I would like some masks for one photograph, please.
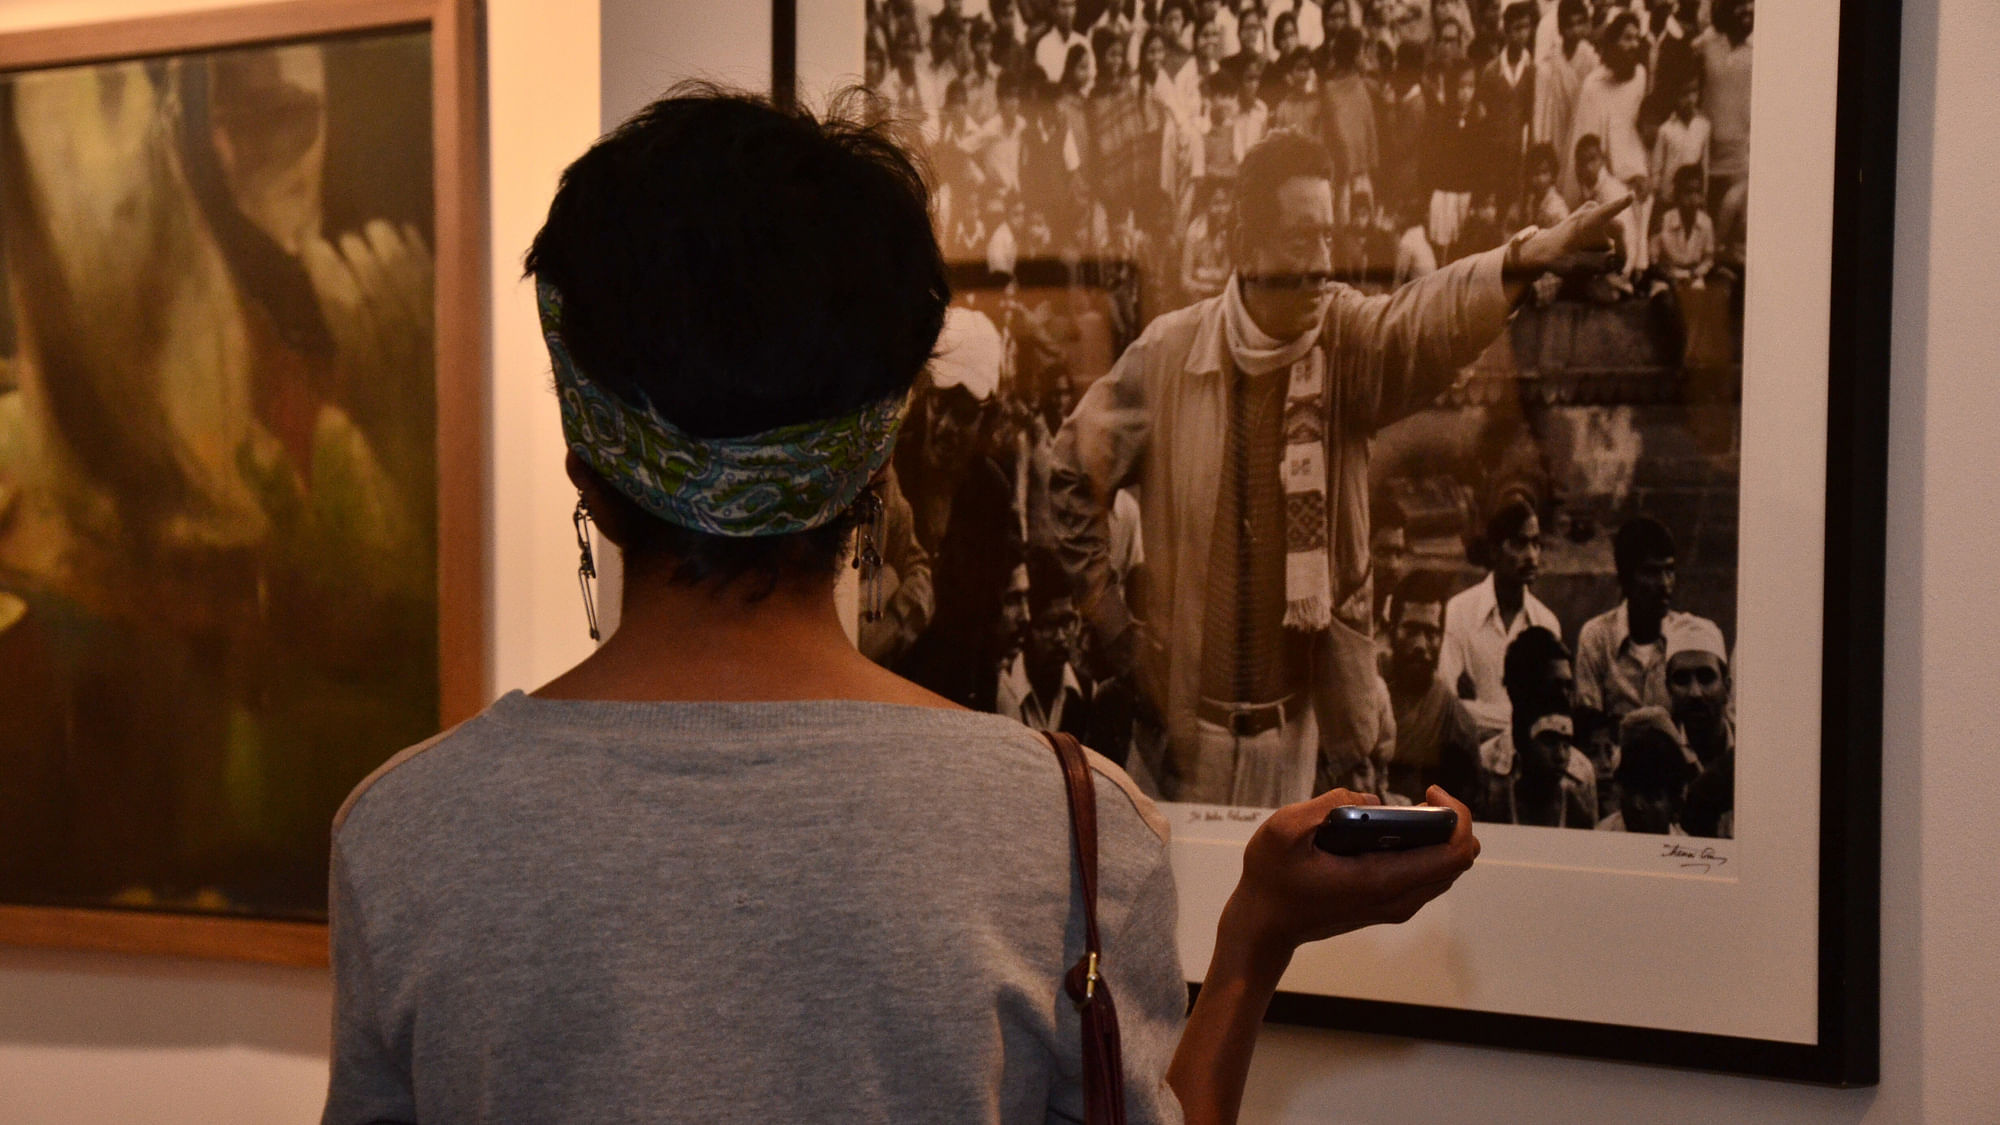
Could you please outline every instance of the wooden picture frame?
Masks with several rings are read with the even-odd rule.
[[[374,34],[424,32],[429,46],[435,411],[437,726],[449,726],[473,715],[485,702],[489,675],[488,439],[486,301],[487,219],[482,10],[477,0],[286,0],[276,3],[0,34],[0,74],[233,48],[284,45]],[[0,944],[229,959],[304,966],[327,964],[325,923],[184,910],[59,907],[0,904]],[[382,760],[401,747],[380,746]]]
[[[1624,852],[1604,865],[1610,839],[1550,845],[1545,830],[1494,824],[1480,868],[1406,927],[1373,929],[1300,951],[1269,1016],[1282,1022],[1847,1086],[1874,1085],[1879,1075],[1879,913],[1882,636],[1889,337],[1900,4],[1895,0],[1844,0],[1836,7],[1769,0],[1757,6],[1758,72],[1750,111],[1758,123],[1758,177],[1787,194],[1750,205],[1748,323],[1741,359],[1742,522],[1742,676],[1756,685],[1737,722],[1768,742],[1771,759],[1746,775],[1744,806],[1758,822],[1729,841],[1698,840],[1688,854]],[[1174,826],[1184,968],[1197,981],[1255,816],[1228,807],[1164,804]],[[773,0],[773,98],[813,106],[862,74],[863,0],[822,5]],[[1643,925],[1613,917],[1650,897],[1680,903],[1708,896],[1708,915],[1641,914]],[[1563,1002],[1538,1003],[1536,989],[1561,983]],[[1701,994],[1698,1003],[1664,995],[1683,986]],[[1757,915],[1742,925],[1719,902]],[[1784,1019],[1757,1011],[1778,996]],[[1639,960],[1649,942],[1661,950],[1656,962]]]

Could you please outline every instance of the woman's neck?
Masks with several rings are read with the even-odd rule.
[[[649,701],[776,701],[818,699],[854,699],[948,708],[951,703],[880,668],[859,653],[841,626],[832,577],[783,581],[762,598],[750,598],[759,579],[747,578],[722,587],[673,583],[660,568],[641,565],[628,568],[619,626],[589,657],[535,693],[550,698]]]

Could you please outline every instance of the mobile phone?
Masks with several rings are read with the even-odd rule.
[[[1426,806],[1350,806],[1336,807],[1315,834],[1314,843],[1320,849],[1336,855],[1351,856],[1384,851],[1398,851],[1444,843],[1452,836],[1457,823],[1457,812],[1449,808]]]

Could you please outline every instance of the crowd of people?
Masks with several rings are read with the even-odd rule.
[[[1223,217],[1215,210],[1244,153],[1269,131],[1287,129],[1320,139],[1334,158],[1343,275],[1382,288],[1503,242],[1509,231],[1556,222],[1587,200],[1632,197],[1619,231],[1624,267],[1581,296],[1610,301],[1740,278],[1744,259],[1753,0],[1097,0],[870,0],[865,80],[892,112],[920,129],[934,170],[939,233],[948,257],[1012,275],[1023,258],[1136,265],[1149,315],[1215,294],[1229,271]]]
[[[1376,571],[1393,589],[1380,606],[1381,670],[1393,720],[1393,743],[1383,746],[1376,789],[1387,799],[1417,801],[1430,783],[1462,795],[1479,819],[1507,823],[1718,837],[1733,836],[1734,726],[1730,652],[1720,625],[1675,607],[1677,540],[1660,521],[1641,514],[1625,523],[1614,536],[1614,558],[1621,600],[1584,624],[1572,642],[1565,642],[1559,618],[1532,593],[1543,549],[1540,519],[1531,505],[1515,499],[1493,513],[1473,554],[1488,570],[1484,578],[1453,593],[1450,574],[1406,567],[1395,523],[1376,522]]]
[[[1528,502],[1513,499],[1495,512],[1467,554],[1486,574],[1467,585],[1462,567],[1415,564],[1393,505],[1375,510],[1370,552],[1375,585],[1374,743],[1357,763],[1317,762],[1314,789],[1340,784],[1397,803],[1420,803],[1433,783],[1460,797],[1481,821],[1728,838],[1733,834],[1735,734],[1731,652],[1721,625],[1675,606],[1677,539],[1661,521],[1639,514],[1617,530],[1613,552],[1620,598],[1567,638],[1558,616],[1531,591],[1541,571],[1542,517]],[[1119,762],[1159,796],[1174,799],[1161,762],[1168,756],[1163,685],[1144,682],[1132,653],[1115,654],[1081,616],[1056,541],[1029,525],[1046,520],[1050,432],[1039,418],[979,411],[992,387],[971,375],[927,396],[901,443],[888,523],[892,589],[882,619],[862,625],[865,652],[956,701],[1041,728],[1066,730]],[[1111,563],[1135,613],[1148,617],[1149,583],[1137,501],[1121,490],[1109,511]]]
[[[1365,701],[1375,712],[1363,755],[1351,763],[1320,752],[1312,772],[1315,791],[1339,784],[1396,801],[1419,801],[1432,783],[1462,797],[1482,821],[1728,837],[1732,833],[1734,738],[1730,657],[1721,626],[1674,606],[1676,537],[1658,521],[1640,514],[1618,530],[1613,551],[1621,598],[1567,639],[1558,617],[1531,592],[1541,567],[1543,513],[1519,498],[1500,506],[1467,554],[1486,575],[1467,586],[1464,567],[1412,562],[1409,533],[1396,505],[1376,499],[1369,542],[1374,649]],[[862,648],[873,658],[967,706],[1074,733],[1167,799],[1234,801],[1171,778],[1166,684],[1146,676],[1140,653],[1119,650],[1080,613],[1050,481],[1060,460],[1055,443],[1071,407],[1046,415],[1008,402],[1000,392],[1003,335],[985,312],[951,309],[943,342],[904,428],[886,495],[887,591],[880,619],[862,624]],[[1107,507],[1104,562],[1127,610],[1156,633],[1173,594],[1149,565],[1135,488],[1122,488]]]
[[[935,219],[956,289],[936,361],[920,384],[887,487],[885,612],[861,626],[868,655],[963,705],[1077,733],[1165,800],[1273,806],[1339,785],[1413,802],[1438,782],[1490,821],[1728,836],[1733,742],[1726,647],[1715,624],[1671,609],[1672,535],[1642,515],[1619,540],[1620,602],[1566,643],[1558,620],[1527,591],[1535,570],[1504,561],[1538,549],[1542,510],[1501,503],[1470,555],[1492,574],[1461,591],[1463,567],[1405,575],[1381,548],[1402,534],[1377,498],[1328,496],[1333,622],[1307,638],[1246,604],[1284,606],[1287,501],[1251,462],[1280,452],[1246,435],[1289,409],[1281,387],[1245,417],[1179,418],[1174,448],[1159,445],[1157,402],[1136,410],[1124,385],[1191,374],[1135,339],[1164,312],[1189,322],[1224,317],[1230,280],[1270,232],[1248,229],[1240,213],[1254,153],[1280,137],[1306,138],[1332,189],[1326,264],[1350,297],[1441,281],[1405,304],[1412,331],[1462,336],[1376,392],[1373,421],[1325,450],[1362,481],[1375,430],[1429,405],[1506,322],[1461,303],[1475,261],[1519,231],[1617,202],[1614,268],[1532,285],[1534,299],[1620,301],[1740,278],[1750,0],[1335,2],[884,0],[869,7],[868,82],[887,108],[919,127],[933,168]],[[1190,585],[1216,548],[1179,513],[1191,506],[1241,530],[1242,576]],[[1627,534],[1668,594],[1633,597]],[[1392,340],[1354,337],[1368,381]]]

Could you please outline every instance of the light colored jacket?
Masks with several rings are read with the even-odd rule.
[[[1176,757],[1193,752],[1201,652],[1203,599],[1228,425],[1228,355],[1221,296],[1161,315],[1085,395],[1055,439],[1050,486],[1059,551],[1086,620],[1107,642],[1121,635],[1132,621],[1124,590],[1109,561],[1108,500],[1122,487],[1139,495],[1148,577],[1147,627],[1136,655],[1141,688],[1163,715],[1169,734],[1167,774],[1177,776]],[[1377,430],[1432,403],[1504,328],[1511,309],[1501,282],[1504,248],[1466,258],[1387,295],[1367,296],[1343,285],[1334,294],[1320,337],[1331,376],[1327,441],[1329,535],[1336,608],[1334,629],[1316,637],[1311,676],[1323,751],[1337,759],[1358,759],[1376,745],[1368,683],[1373,676],[1368,504],[1370,443]]]

